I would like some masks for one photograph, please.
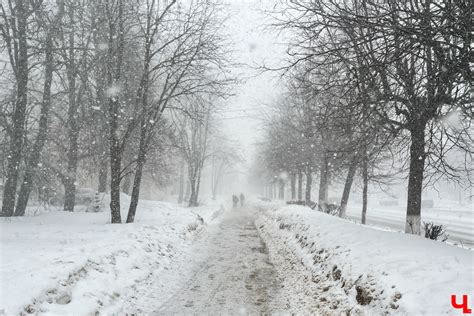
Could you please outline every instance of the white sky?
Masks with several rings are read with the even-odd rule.
[[[268,107],[280,92],[277,73],[261,73],[250,66],[261,66],[263,62],[275,64],[285,57],[284,47],[278,44],[278,40],[275,36],[276,32],[264,28],[266,17],[261,11],[272,2],[252,0],[233,0],[229,1],[230,7],[230,18],[224,31],[230,36],[235,44],[235,62],[249,65],[238,67],[234,70],[247,80],[235,88],[235,96],[225,101],[225,105],[220,115],[224,132],[232,139],[238,140],[247,163],[251,162],[253,153],[255,149],[255,143],[261,136],[261,121],[265,112],[268,112]]]

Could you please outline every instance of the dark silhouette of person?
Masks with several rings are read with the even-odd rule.
[[[239,198],[235,195],[233,195],[232,198],[233,204],[233,208],[237,208],[239,200]]]
[[[245,197],[243,193],[241,193],[240,196],[240,204],[242,208],[244,205]]]

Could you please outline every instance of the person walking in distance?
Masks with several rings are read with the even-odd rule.
[[[233,204],[233,208],[237,208],[239,199],[236,195],[233,195],[232,198]]]
[[[243,193],[241,193],[240,196],[240,204],[242,208],[244,205],[245,197]]]

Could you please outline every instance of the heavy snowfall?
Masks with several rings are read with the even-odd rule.
[[[297,0],[0,0],[0,315],[463,315],[474,314],[474,205],[473,201],[474,103],[472,96],[473,46],[472,3],[467,0]]]

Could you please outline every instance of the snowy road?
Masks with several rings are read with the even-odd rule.
[[[432,222],[436,224],[442,224],[446,226],[446,231],[448,235],[448,241],[455,244],[460,244],[472,248],[474,247],[474,214],[472,205],[467,205],[445,204],[438,207],[422,210],[422,222]],[[401,207],[395,207],[371,206],[367,213],[367,224],[369,225],[392,229],[399,231],[404,231],[405,221],[405,208]],[[358,205],[349,205],[347,211],[347,217],[352,220],[360,222],[361,210],[362,206]]]
[[[192,313],[203,314],[224,313],[229,314],[270,313],[274,308],[273,299],[277,293],[277,284],[276,275],[272,265],[269,261],[264,244],[261,241],[254,224],[257,211],[247,208],[229,211],[218,225],[214,226],[208,239],[197,246],[195,251],[204,254],[200,263],[195,267],[191,278],[156,311],[165,314],[188,314]]]

